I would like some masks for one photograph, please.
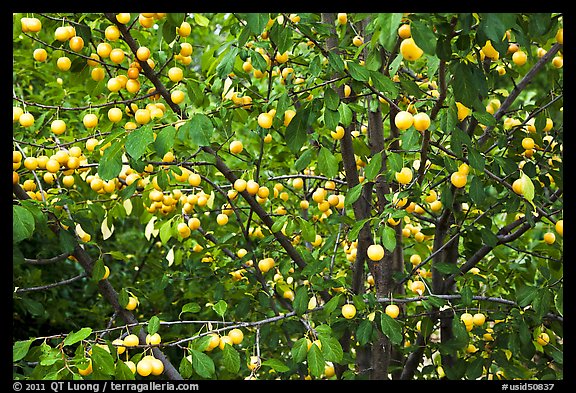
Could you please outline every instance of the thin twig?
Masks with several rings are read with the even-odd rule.
[[[72,283],[88,276],[88,274],[87,273],[83,273],[74,277],[54,283],[41,286],[25,288],[19,288],[14,291],[16,293],[22,293],[26,292],[39,291],[49,289],[60,286],[66,285]]]

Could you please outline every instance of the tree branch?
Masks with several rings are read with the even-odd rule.
[[[525,75],[523,79],[515,86],[498,110],[494,114],[495,121],[499,121],[521,92],[525,89],[535,76],[544,66],[559,50],[563,45],[559,43],[555,43],[534,65]],[[485,143],[490,136],[493,126],[488,126],[478,140],[478,145],[481,146]]]
[[[66,252],[51,258],[42,258],[36,259],[24,258],[24,262],[33,265],[43,265],[55,263],[63,260],[72,255],[72,252]]]
[[[69,279],[64,280],[54,283],[41,286],[25,288],[19,288],[14,291],[14,293],[22,293],[26,292],[39,291],[49,289],[60,286],[66,285],[72,283],[88,276],[88,275],[85,271],[84,273],[80,274]]]

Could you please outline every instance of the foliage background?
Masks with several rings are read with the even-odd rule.
[[[355,30],[336,26],[340,48],[349,60],[346,76],[326,88],[324,82],[345,70],[334,56],[323,66],[323,54],[305,46],[307,28],[316,27],[319,42],[328,41],[331,26],[319,24],[319,16],[303,14],[299,32],[270,28],[271,40],[256,40],[253,48],[243,46],[265,27],[269,15],[193,14],[191,35],[182,41],[194,42],[192,62],[181,85],[162,79],[167,89],[183,89],[187,95],[183,113],[191,120],[176,129],[177,114],[170,110],[153,124],[164,124],[156,142],[150,139],[152,125],[140,127],[139,141],[148,148],[129,162],[141,172],[146,161],[158,167],[165,152],[172,149],[180,160],[195,152],[194,158],[210,164],[193,168],[203,175],[202,189],[215,190],[209,181],[229,188],[229,181],[216,172],[214,157],[203,145],[226,149],[231,138],[244,140],[244,152],[236,156],[222,152],[225,163],[238,176],[273,177],[305,171],[312,164],[326,179],[339,175],[333,164],[346,160],[345,153],[330,136],[330,130],[342,122],[350,133],[357,121],[366,123],[370,110],[386,117],[384,133],[391,148],[385,166],[359,167],[371,183],[383,181],[417,201],[430,184],[454,171],[466,159],[472,169],[466,192],[459,193],[445,180],[438,188],[444,206],[453,206],[456,220],[467,220],[458,251],[464,261],[485,244],[496,245],[496,230],[515,221],[517,211],[525,211],[530,228],[512,247],[497,247],[479,266],[486,275],[468,275],[456,282],[461,298],[455,306],[458,313],[480,306],[492,321],[506,319],[508,324],[492,326],[499,336],[495,344],[473,355],[462,351],[471,339],[478,345],[486,327],[479,327],[470,337],[456,318],[450,329],[453,341],[427,345],[426,356],[432,358],[437,349],[456,363],[443,369],[449,378],[476,378],[490,367],[493,375],[524,379],[562,378],[562,323],[544,318],[549,313],[562,315],[563,252],[561,235],[552,247],[542,243],[542,235],[563,215],[562,199],[547,207],[549,195],[563,186],[562,161],[554,162],[563,139],[562,70],[550,66],[536,75],[515,102],[518,119],[534,113],[536,129],[541,130],[549,116],[554,122],[555,148],[526,160],[523,171],[531,180],[535,193],[524,200],[483,171],[488,169],[512,183],[522,157],[523,129],[488,141],[497,145],[499,158],[484,153],[479,143],[483,122],[503,132],[503,120],[495,121],[485,109],[488,99],[506,97],[513,85],[500,79],[493,64],[486,64],[485,75],[473,63],[482,43],[514,26],[514,41],[529,49],[529,63],[521,69],[510,65],[510,55],[502,57],[508,66],[506,77],[518,81],[537,60],[536,46],[551,47],[562,17],[556,14],[482,14],[477,31],[465,30],[473,22],[471,14],[460,15],[460,39],[447,43],[445,30],[431,32],[432,21],[448,30],[450,14],[410,15],[414,36],[427,54],[421,60],[410,64],[399,83],[374,74],[381,66],[380,53],[397,51],[395,33],[402,15],[381,14],[362,24],[370,15],[350,15],[357,29],[373,36],[362,49],[351,44]],[[377,281],[378,293],[365,281],[368,270],[362,269],[360,289],[344,252],[338,253],[327,280],[319,277],[329,268],[320,256],[330,258],[339,233],[368,246],[360,231],[367,226],[369,237],[403,260],[394,281],[408,280],[412,249],[429,256],[428,247],[383,223],[390,215],[399,219],[410,215],[391,206],[391,192],[365,227],[354,210],[362,190],[341,167],[346,182],[337,190],[348,199],[346,213],[314,222],[276,216],[276,233],[286,222],[288,235],[298,235],[309,243],[320,233],[326,241],[319,248],[296,246],[307,266],[300,270],[261,223],[265,235],[260,238],[237,232],[237,221],[220,227],[214,220],[225,200],[218,192],[210,216],[201,216],[204,231],[213,233],[216,245],[197,235],[184,239],[177,236],[178,211],[158,218],[159,237],[149,238],[144,228],[153,214],[146,211],[151,183],[140,193],[125,187],[120,199],[86,205],[86,199],[104,199],[76,174],[76,189],[60,196],[60,204],[67,203],[73,211],[74,223],[62,216],[64,225],[78,223],[93,236],[86,249],[96,263],[91,277],[53,289],[13,297],[13,342],[80,331],[84,328],[105,329],[116,309],[102,298],[100,280],[104,263],[112,269],[108,282],[118,290],[121,306],[132,293],[141,301],[133,316],[139,321],[177,321],[183,315],[199,320],[254,321],[275,315],[273,311],[304,313],[311,295],[327,290],[335,301],[310,317],[324,344],[323,349],[297,353],[305,336],[314,337],[298,317],[262,325],[257,334],[264,364],[258,378],[301,378],[310,373],[317,379],[324,373],[324,359],[340,364],[339,377],[358,378],[353,369],[359,359],[343,349],[350,332],[367,347],[392,340],[398,355],[405,360],[415,349],[400,345],[404,338],[417,342],[414,317],[446,305],[442,299],[404,303],[401,322],[388,320],[375,296],[389,296],[384,281]],[[30,53],[39,43],[21,35],[20,14],[13,15],[13,93],[28,102],[66,107],[103,104],[119,97],[107,91],[105,81],[92,81],[85,58],[73,58],[71,72],[61,73],[53,63],[59,51],[50,49],[48,64],[35,63]],[[449,93],[430,129],[439,136],[428,157],[433,165],[427,174],[427,183],[415,182],[407,190],[394,183],[393,171],[421,157],[420,147],[425,138],[412,128],[399,135],[389,120],[390,106],[373,99],[346,100],[341,94],[345,81],[356,91],[370,95],[369,74],[375,86],[404,110],[403,93],[417,110],[429,112],[435,105],[414,81],[415,72],[439,71],[441,60],[448,60],[447,71],[455,77],[448,86]],[[46,258],[74,248],[71,232],[51,232],[44,211],[60,211],[22,200],[21,204],[32,213],[35,230],[13,248],[13,285],[27,288],[54,282],[85,272],[81,263],[66,263],[42,270],[23,263],[23,257]],[[255,329],[246,329],[243,343],[232,350],[211,352],[208,360],[198,354],[207,340],[193,340],[190,353],[208,363],[187,363],[175,344],[161,349],[184,377],[229,379],[249,376],[246,362],[256,349]],[[33,364],[44,356],[46,365],[30,367],[21,362],[12,376],[36,378],[78,378],[76,365],[85,365],[87,349],[97,342],[91,333],[65,351],[71,366],[68,372],[53,374],[62,367],[57,339],[48,341],[49,347],[33,346],[23,359]],[[313,94],[308,102],[298,86],[256,78],[241,70],[246,57],[265,70],[267,61],[255,52],[258,45],[273,53],[278,47],[294,49],[293,67]],[[149,45],[157,64],[167,64],[182,14],[168,13],[156,31],[139,28],[131,31],[134,38]],[[115,177],[120,148],[129,149],[130,137],[106,118],[105,107],[96,110],[100,117],[99,131],[113,135],[111,153],[89,155],[89,163],[99,162],[98,171]],[[13,138],[38,144],[54,145],[48,125],[56,111],[34,109],[36,125],[26,130],[14,123]],[[236,282],[230,273],[268,256],[275,258],[282,282],[265,278],[270,287],[263,291],[257,271]],[[237,76],[231,84],[240,94],[253,95],[253,108],[238,108],[222,98],[225,78],[232,70]],[[77,34],[97,44],[110,21],[87,13],[79,17],[95,30],[79,28]],[[90,136],[82,123],[83,111],[59,111],[73,131],[61,137],[65,142]],[[92,377],[130,377],[119,361],[95,350],[107,367],[96,369]],[[197,326],[177,324],[159,328],[165,343],[197,334]],[[257,113],[276,109],[271,145],[261,143],[267,131],[257,125]],[[472,301],[472,294],[508,297],[531,310]],[[42,30],[35,37],[54,46],[53,31],[62,22],[42,17]],[[352,146],[367,163],[377,155],[372,145],[357,138]],[[353,301],[362,317],[349,321],[340,315],[340,305]],[[460,124],[457,117],[456,101],[473,108],[473,115]],[[550,333],[552,346],[540,347],[532,342],[543,329]],[[417,378],[438,378],[437,363],[417,372]],[[298,114],[292,127],[283,125],[282,113],[295,107]],[[548,210],[546,224],[530,214],[532,204]],[[435,260],[436,270],[446,276],[455,273],[454,266]],[[101,224],[106,213],[114,235],[103,241]],[[239,259],[226,254],[243,246],[256,253]],[[285,182],[294,210],[302,194]],[[248,231],[246,224],[248,206],[240,199],[238,213]],[[280,295],[291,286],[296,297],[290,306]],[[273,215],[282,200],[270,197],[267,213]],[[423,327],[431,334],[436,319],[423,317]],[[190,250],[198,243],[209,249],[211,257]],[[307,179],[308,198],[321,181]],[[127,197],[133,202],[131,215],[118,200]],[[163,185],[169,181],[169,171],[159,171],[158,182]],[[460,210],[463,202],[477,207],[464,216]],[[545,146],[544,132],[532,135],[538,145]],[[423,219],[424,235],[438,234]],[[222,26],[222,34],[214,34],[205,24]],[[503,54],[508,44],[505,39],[494,46]],[[315,134],[311,145],[303,131],[308,128]],[[364,56],[370,75],[356,60]],[[454,154],[444,154],[442,143],[448,143]],[[406,286],[393,297],[409,297]],[[119,333],[113,330],[103,342],[107,343]],[[299,290],[308,279],[312,290]],[[374,311],[374,324],[364,319]],[[290,274],[297,287],[284,281]],[[142,352],[133,351],[136,362]],[[268,181],[270,191],[277,181]],[[210,372],[210,361],[218,371]],[[20,170],[22,179],[30,173]]]

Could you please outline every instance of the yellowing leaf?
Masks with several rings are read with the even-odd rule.
[[[81,238],[85,236],[86,234],[86,233],[83,229],[80,224],[76,224],[75,229],[77,235]]]
[[[209,198],[208,198],[206,206],[210,209],[212,209],[214,204],[215,196],[215,195],[214,191],[211,191]]]
[[[232,79],[229,77],[227,77],[224,83],[223,91],[222,96],[223,99],[231,99],[232,97],[235,92],[233,88],[231,88],[232,86]]]
[[[315,296],[312,296],[309,301],[308,304],[307,309],[309,310],[313,310],[317,305],[317,300]]]
[[[168,266],[171,266],[173,264],[174,260],[174,247],[171,247],[166,256],[166,260],[168,261]]]
[[[146,226],[145,231],[145,236],[149,241],[151,237],[155,237],[159,234],[159,229],[155,229],[154,225],[157,218],[156,216],[153,216],[149,221]]]
[[[101,232],[103,236],[103,240],[105,240],[109,238],[113,233],[114,229],[114,226],[109,227],[107,221],[107,215],[102,222],[101,225]]]
[[[126,214],[126,215],[130,215],[132,211],[133,206],[131,201],[130,199],[126,199],[123,203],[123,206],[125,210]]]

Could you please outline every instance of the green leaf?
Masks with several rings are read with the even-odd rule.
[[[200,351],[204,351],[208,348],[210,344],[211,336],[209,335],[204,335],[192,343],[191,348]]]
[[[438,263],[434,263],[433,268],[439,272],[445,274],[454,274],[459,272],[459,269],[457,265],[453,263],[443,262],[436,262]]]
[[[355,202],[357,201],[361,194],[363,185],[364,184],[360,183],[358,184],[348,191],[345,197],[345,204],[346,206],[350,206]]]
[[[98,346],[94,345],[92,347],[92,353],[91,357],[92,361],[92,365],[95,372],[111,376],[115,374],[115,367],[114,360],[112,356],[109,352]]]
[[[482,228],[480,229],[481,237],[482,239],[485,244],[491,247],[495,247],[498,245],[498,241],[499,241],[497,237],[490,229],[486,228]]]
[[[480,179],[476,176],[474,176],[471,181],[470,184],[470,196],[473,202],[478,205],[482,204],[486,197],[486,194],[485,194],[483,185]]]
[[[356,80],[361,82],[365,82],[369,80],[370,76],[370,72],[366,67],[362,66],[357,63],[353,61],[349,61],[351,62],[348,62],[348,67],[351,77]]]
[[[226,53],[222,58],[222,59],[216,68],[217,75],[223,79],[233,70],[235,59],[239,52],[238,47],[234,46],[229,46]]]
[[[162,36],[165,41],[169,43],[171,43],[175,38],[177,33],[176,32],[176,25],[170,21],[168,20],[163,24],[162,29]]]
[[[198,113],[193,116],[189,122],[189,137],[192,143],[198,146],[206,146],[210,145],[211,138],[215,131],[214,125],[213,124],[209,117],[201,113]]]
[[[109,147],[104,150],[104,154],[100,160],[98,167],[98,174],[103,180],[107,181],[112,179],[118,176],[122,168],[123,138],[119,138],[112,143]]]
[[[290,98],[287,93],[284,93],[279,96],[276,107],[277,113],[282,114],[284,114],[287,109],[292,105],[292,102]]]
[[[116,364],[114,376],[116,380],[135,380],[135,375],[126,364],[124,361],[120,360],[116,362]]]
[[[497,123],[494,117],[494,116],[487,112],[483,112],[475,111],[471,114],[479,123],[483,125],[492,127],[496,126]]]
[[[403,62],[404,59],[401,53],[398,53],[395,58],[391,63],[389,67],[390,73],[389,71],[389,75],[393,75],[396,74],[401,65],[405,64]]]
[[[135,181],[130,185],[122,188],[118,193],[118,195],[122,201],[129,199],[136,191],[138,186],[138,182]]]
[[[532,203],[534,196],[534,186],[532,181],[531,178],[521,171],[521,178],[524,184],[523,191],[523,197],[527,200],[534,206],[533,201]]]
[[[252,64],[254,68],[259,70],[262,71],[266,70],[268,66],[266,60],[259,52],[253,51],[250,56]]]
[[[307,362],[309,371],[311,376],[316,377],[320,377],[323,373],[325,369],[325,360],[321,350],[320,350],[316,344],[313,344],[307,354]]]
[[[262,362],[261,365],[263,366],[267,366],[276,371],[277,372],[286,372],[290,370],[291,369],[287,366],[281,361],[277,359],[269,359],[267,360]]]
[[[17,243],[30,237],[31,237],[35,229],[35,222],[34,217],[31,212],[27,209],[21,206],[17,205],[13,205],[13,243]]]
[[[182,23],[186,18],[186,14],[184,13],[178,13],[174,12],[172,13],[168,13],[167,18],[167,20],[176,26],[180,26]]]
[[[450,66],[453,77],[451,83],[453,87],[455,101],[458,101],[470,108],[473,108],[478,100],[487,96],[488,88],[485,76],[478,66],[472,63],[455,62]]]
[[[380,172],[382,168],[382,152],[378,152],[370,159],[369,163],[365,166],[364,170],[365,172],[365,176],[368,181],[372,181],[377,177]]]
[[[209,24],[209,19],[201,14],[202,13],[196,13],[195,11],[194,16],[194,22],[198,25],[202,27],[207,27]]]
[[[447,107],[440,110],[438,118],[438,126],[437,128],[446,132],[449,133],[457,127],[458,118],[457,117],[457,107],[450,99],[451,103],[447,105]]]
[[[162,224],[159,231],[160,239],[162,243],[163,244],[167,244],[168,240],[172,237],[172,222],[173,221],[169,220]]]
[[[343,72],[344,70],[344,63],[341,57],[333,51],[328,52],[328,62],[333,70],[338,73]]]
[[[341,297],[340,295],[336,295],[326,303],[325,303],[323,311],[326,316],[330,315],[333,311],[334,312],[339,305]]]
[[[341,102],[340,107],[339,105],[338,109],[340,116],[340,121],[342,125],[346,127],[350,125],[352,121],[353,115],[353,113],[348,104]]]
[[[468,152],[468,157],[470,164],[471,167],[479,171],[483,172],[484,170],[485,163],[485,159],[483,155],[477,150],[473,148],[469,147]]]
[[[183,304],[181,311],[179,315],[179,319],[181,316],[181,314],[188,312],[191,313],[195,313],[200,311],[201,309],[200,305],[198,303],[194,302],[191,302],[184,305]]]
[[[93,266],[91,274],[93,279],[97,281],[101,280],[103,278],[106,271],[105,271],[103,259],[99,258],[101,259],[97,259]]]
[[[436,49],[436,44],[437,40],[436,36],[429,26],[417,20],[412,20],[410,24],[411,30],[411,34],[413,38],[415,43],[426,53],[430,55],[435,55]]]
[[[400,80],[400,85],[403,90],[403,94],[406,94],[411,95],[418,99],[422,97],[424,94],[423,90],[420,87],[412,78],[409,78],[402,76]]]
[[[154,148],[157,154],[162,158],[167,152],[171,150],[173,146],[175,141],[176,131],[175,127],[169,126],[164,128],[158,133],[155,141],[154,142]]]
[[[294,166],[295,171],[300,172],[306,168],[310,164],[314,150],[312,149],[307,149],[301,154],[299,158],[295,161]]]
[[[204,378],[211,378],[215,372],[215,366],[213,361],[209,356],[202,352],[192,349],[188,349],[192,357],[192,365],[195,372],[199,375]]]
[[[295,363],[299,363],[305,360],[308,352],[306,338],[303,337],[295,342],[291,349],[291,354],[292,358]]]
[[[425,302],[433,306],[434,307],[440,308],[444,306],[446,304],[446,300],[440,298],[434,295],[430,295],[426,301]]]
[[[551,307],[553,303],[553,295],[550,289],[546,288],[539,288],[537,294],[532,302],[532,305],[538,319],[541,319],[545,314],[549,312]]]
[[[74,344],[79,342],[85,339],[91,335],[92,331],[92,329],[88,327],[80,329],[78,332],[71,333],[67,336],[63,342],[63,346],[66,346]]]
[[[307,134],[308,127],[317,117],[318,105],[323,105],[319,100],[317,104],[313,101],[312,103],[308,103],[298,110],[296,114],[286,129],[285,136],[286,144],[292,153],[297,153],[305,143],[308,137]]]
[[[39,358],[40,362],[40,365],[45,366],[50,366],[61,360],[61,353],[57,348],[53,348],[48,345],[44,343],[41,346],[42,353]]]
[[[398,35],[397,31],[400,23],[403,17],[403,13],[378,13],[377,23],[380,28],[380,32],[378,36],[378,39],[382,46],[390,52],[393,48],[394,44],[396,41]]]
[[[327,267],[327,263],[328,259],[314,259],[308,263],[306,267],[302,270],[302,275],[307,276],[311,276],[319,273]]]
[[[179,365],[179,372],[183,378],[188,379],[192,376],[193,371],[193,367],[191,362],[190,362],[186,356],[184,356],[181,361]]]
[[[76,245],[76,238],[72,233],[71,234],[70,229],[66,231],[62,230],[58,232],[58,244],[62,250],[62,252],[74,252],[74,248]]]
[[[360,231],[364,226],[367,222],[371,220],[371,218],[366,218],[368,219],[364,219],[355,222],[348,233],[347,238],[349,241],[353,241],[357,239],[358,236]]]
[[[82,72],[87,65],[85,60],[83,58],[77,57],[72,60],[69,72],[74,73],[78,73]]]
[[[92,31],[90,27],[84,23],[79,23],[75,25],[75,27],[76,35],[81,37],[83,39],[84,43],[87,43],[91,41],[92,37],[91,33]]]
[[[323,334],[319,334],[318,337],[322,345],[321,350],[325,360],[337,363],[341,362],[343,357],[343,351],[342,347],[340,343],[336,338],[329,335]]]
[[[466,376],[468,380],[475,380],[480,377],[481,377],[483,373],[484,363],[484,359],[483,357],[479,357],[469,362],[467,368],[466,372]]]
[[[381,316],[381,327],[382,331],[390,340],[393,344],[398,345],[403,341],[402,327],[399,322],[387,315],[384,312]]]
[[[270,29],[270,39],[277,47],[278,53],[282,54],[289,50],[293,46],[292,34],[292,30],[281,25],[275,22]]]
[[[307,311],[308,302],[309,300],[308,291],[306,286],[299,286],[296,292],[293,303],[293,308],[297,315],[301,315]]]
[[[223,317],[227,309],[227,303],[223,300],[222,299],[212,306],[212,309],[221,317]]]
[[[517,324],[518,334],[521,344],[525,346],[525,345],[529,345],[532,338],[532,336],[529,328],[525,321],[523,319],[519,319]]]
[[[561,288],[556,294],[554,298],[554,303],[558,313],[562,316],[563,316],[563,288]]]
[[[29,339],[31,340],[19,341],[15,342],[13,346],[13,362],[16,362],[24,358],[27,354],[29,350],[30,346],[33,341],[33,340]]]
[[[557,364],[562,365],[564,360],[564,354],[563,350],[554,346],[548,345],[545,352],[552,357]]]
[[[370,71],[370,78],[372,79],[374,86],[378,91],[382,93],[386,93],[394,98],[398,93],[398,87],[390,78],[386,76],[382,73],[378,71]]]
[[[471,289],[468,285],[460,291],[461,295],[462,304],[466,307],[471,306],[473,298],[473,294]]]
[[[372,71],[376,71],[380,69],[382,65],[382,59],[381,54],[379,49],[373,48],[367,48],[368,53],[367,54],[365,64],[367,69],[371,71],[370,75],[371,75],[372,78]]]
[[[334,155],[325,147],[321,147],[318,156],[318,168],[320,172],[330,178],[335,177],[338,173],[338,167],[339,169],[338,161]]]
[[[225,368],[230,372],[234,374],[238,373],[240,366],[240,356],[237,350],[233,346],[229,345],[225,345],[222,355],[223,363]]]
[[[416,128],[411,127],[402,133],[400,138],[402,142],[402,149],[408,151],[417,149],[419,146],[420,132],[415,129]]]
[[[494,45],[502,41],[505,34],[508,29],[515,24],[515,14],[511,13],[480,13],[480,22],[478,28],[478,35],[482,38],[483,42],[478,43],[486,44],[484,38],[489,39],[493,42]]]
[[[394,250],[396,247],[396,234],[395,230],[391,227],[386,225],[382,225],[384,226],[381,226],[381,239],[382,243],[386,250],[390,251],[390,252]]]
[[[316,232],[314,226],[312,222],[306,220],[300,219],[300,223],[302,236],[303,240],[310,242],[314,241],[316,237]]]
[[[516,291],[516,301],[520,307],[525,307],[532,303],[533,299],[538,295],[538,289],[532,286],[525,285],[517,288]]]
[[[420,331],[423,336],[423,337],[428,338],[430,335],[434,330],[434,321],[429,317],[424,317],[421,319],[420,326]],[[432,298],[433,296],[429,297]]]
[[[241,15],[245,20],[246,18],[247,25],[251,32],[256,35],[260,35],[264,30],[269,19],[269,13],[246,13]]]
[[[451,145],[453,148],[455,154],[459,157],[463,157],[463,146],[470,146],[471,143],[470,138],[467,133],[456,127],[452,129],[451,136]]]
[[[128,303],[130,294],[129,294],[127,289],[125,288],[121,288],[121,289],[118,296],[118,301],[121,307],[124,308]]]
[[[146,330],[147,330],[148,334],[152,335],[158,332],[160,325],[160,320],[157,315],[150,318],[150,320],[148,322]]]
[[[286,223],[290,217],[286,215],[282,216],[280,216],[280,217],[274,220],[274,223],[270,229],[272,233],[278,232],[281,230]]]
[[[395,172],[399,172],[403,166],[403,163],[402,156],[398,153],[391,152],[387,154],[387,170]]]
[[[125,145],[126,151],[133,159],[139,159],[146,150],[149,145],[154,142],[154,138],[152,128],[149,124],[141,127],[134,130],[127,136]]]
[[[460,320],[459,318],[453,318],[452,323],[452,328],[454,337],[450,340],[452,348],[458,349],[466,347],[469,341],[469,335],[464,324]]]
[[[326,108],[331,110],[333,111],[337,111],[340,103],[340,99],[338,95],[334,90],[334,89],[327,87],[324,92],[324,103]]]
[[[309,62],[308,69],[311,75],[315,77],[319,77],[319,76],[323,70],[322,62],[324,57],[320,54],[315,54],[317,55],[311,55],[311,58]]]
[[[369,319],[365,319],[360,322],[360,323],[356,331],[356,332],[355,336],[361,346],[366,345],[371,340],[373,331],[372,323]]]

